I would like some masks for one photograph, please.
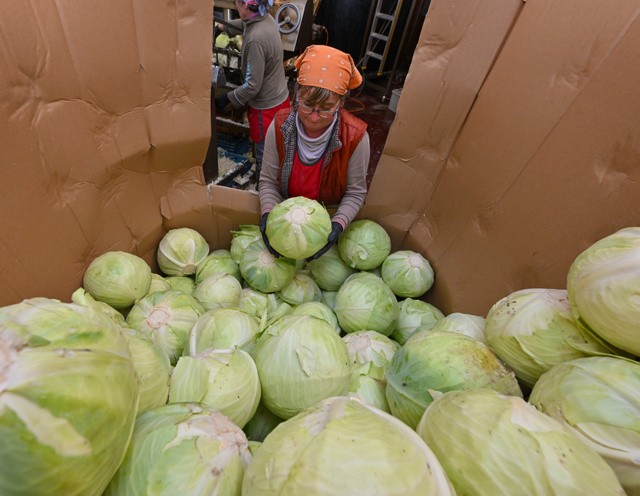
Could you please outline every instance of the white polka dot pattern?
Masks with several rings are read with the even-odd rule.
[[[296,60],[295,65],[298,70],[298,82],[304,85],[321,87],[335,92],[340,95],[344,95],[348,90],[358,87],[362,82],[362,77],[356,67],[350,55],[328,46],[322,45],[313,45],[308,47],[300,57]]]

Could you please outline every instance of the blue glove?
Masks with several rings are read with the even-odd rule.
[[[317,259],[325,253],[338,241],[339,235],[343,232],[343,228],[341,224],[337,222],[331,222],[332,230],[328,236],[328,241],[326,245],[313,255],[305,260],[308,262]]]
[[[279,258],[281,255],[277,251],[272,248],[270,244],[267,236],[266,231],[267,220],[269,213],[267,212],[262,215],[260,226],[260,233],[261,231],[263,241],[267,249],[275,258]]]

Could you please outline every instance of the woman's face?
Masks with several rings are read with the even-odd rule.
[[[253,13],[247,6],[244,2],[243,0],[235,0],[235,4],[239,14],[240,18],[243,20],[249,19]]]
[[[300,106],[298,110],[298,116],[304,128],[306,134],[312,138],[320,136],[332,124],[334,116],[326,117],[320,116],[318,111],[325,111],[334,112],[338,110],[340,106],[340,99],[338,95],[333,95],[326,101],[319,105],[313,106],[309,105],[305,109],[306,102],[304,98],[304,94],[299,94],[299,98],[298,102]],[[303,113],[310,108],[314,110],[309,114]]]

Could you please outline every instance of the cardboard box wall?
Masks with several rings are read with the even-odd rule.
[[[473,2],[432,1],[392,128],[361,216],[379,221],[391,234],[394,249],[414,249],[429,258],[436,271],[436,283],[426,297],[446,313],[457,311],[484,315],[492,303],[514,290],[529,287],[563,287],[568,267],[577,254],[594,241],[626,225],[640,225],[638,152],[639,68],[640,7],[631,1],[610,9],[594,1],[481,1]],[[43,295],[68,301],[91,260],[107,250],[125,250],[143,257],[155,268],[155,246],[169,228],[188,226],[200,230],[214,248],[226,248],[237,225],[258,222],[258,199],[245,192],[217,186],[207,191],[201,168],[210,135],[209,113],[212,4],[198,0],[165,3],[154,0],[117,0],[87,4],[67,1],[19,3],[0,0],[0,167],[0,306]]]

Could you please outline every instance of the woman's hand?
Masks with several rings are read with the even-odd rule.
[[[267,249],[275,258],[279,258],[281,256],[276,250],[272,248],[269,242],[266,232],[266,228],[267,220],[269,213],[267,212],[262,215],[260,226],[260,233],[261,231],[263,241]]]
[[[341,224],[337,222],[331,222],[332,230],[328,236],[328,241],[326,245],[313,255],[305,260],[308,262],[317,259],[325,253],[338,241],[339,235],[343,232],[343,228]]]

